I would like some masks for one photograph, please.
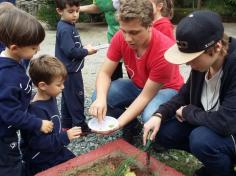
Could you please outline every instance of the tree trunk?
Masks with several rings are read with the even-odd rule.
[[[197,9],[200,9],[201,8],[202,0],[197,0]]]

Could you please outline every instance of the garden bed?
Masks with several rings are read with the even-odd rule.
[[[150,159],[150,164],[148,168],[146,166],[146,153],[140,150],[121,139],[119,139],[108,143],[90,152],[79,156],[66,162],[49,169],[40,173],[36,174],[36,176],[47,176],[51,175],[56,176],[76,176],[78,175],[83,176],[87,175],[88,176],[111,176],[114,172],[120,165],[120,164],[126,162],[130,158],[134,159],[135,162],[130,163],[127,165],[129,170],[128,175],[122,174],[125,176],[132,176],[136,175],[149,176],[183,176],[183,174],[153,158],[152,156]],[[102,175],[95,175],[95,173],[100,174]],[[91,171],[93,173],[88,173]]]

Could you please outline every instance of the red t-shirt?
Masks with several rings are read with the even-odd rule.
[[[110,46],[108,50],[107,56],[111,61],[119,62],[121,58],[123,58],[126,69],[132,80],[139,88],[143,88],[148,78],[153,81],[158,83],[162,83],[164,84],[162,88],[171,88],[177,90],[182,86],[183,82],[183,78],[179,71],[179,66],[172,64],[168,62],[164,59],[164,52],[175,43],[173,41],[158,31],[152,28],[152,33],[150,42],[148,47],[145,52],[141,57],[137,58],[134,50],[130,48],[124,39],[122,32],[118,31],[113,37],[111,41]]]
[[[154,21],[152,26],[156,29],[158,30],[170,38],[175,41],[175,38],[173,33],[174,27],[169,18],[165,17],[162,18],[158,20]]]

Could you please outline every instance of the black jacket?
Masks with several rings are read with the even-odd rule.
[[[182,106],[188,105],[183,109],[183,118],[191,124],[198,126],[205,126],[211,129],[217,133],[224,136],[228,136],[232,134],[236,134],[236,39],[230,38],[229,48],[227,57],[225,59],[223,67],[223,75],[221,79],[221,85],[219,95],[219,101],[220,105],[218,111],[210,112],[206,112],[203,107],[201,103],[201,97],[204,79],[206,72],[201,72],[194,70],[191,71],[190,76],[186,83],[182,87],[177,95],[173,97],[170,101],[160,106],[157,112],[162,114],[164,120],[172,117],[176,114],[176,110]]]

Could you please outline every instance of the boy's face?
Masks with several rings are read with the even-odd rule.
[[[57,11],[60,16],[61,16],[61,20],[63,20],[69,22],[73,24],[76,23],[76,22],[79,17],[79,12],[80,6],[72,6],[66,5],[66,8],[62,10],[61,10],[57,8]]]
[[[31,59],[37,52],[38,50],[39,52],[40,47],[39,49],[39,45],[29,45],[31,46],[19,47],[21,46],[16,46],[12,51],[12,52],[16,59]]]
[[[57,76],[57,78],[56,76],[50,84],[46,84],[45,82],[44,87],[45,88],[41,88],[44,90],[45,94],[46,94],[51,97],[55,97],[63,91],[64,87],[64,80],[61,76]]]
[[[129,46],[131,48],[135,50],[145,47],[148,43],[151,37],[151,32],[150,27],[146,27],[142,26],[140,21],[137,19],[133,19],[135,20],[127,21],[120,21],[120,29],[122,32],[125,40]]]
[[[210,56],[210,55],[206,53],[202,53],[201,55],[191,61],[186,64],[189,65],[190,65],[193,70],[198,70],[196,71],[204,72],[208,70],[209,70],[210,67],[214,65],[214,63],[219,59],[217,59],[219,55],[220,54],[215,54],[212,56]]]

